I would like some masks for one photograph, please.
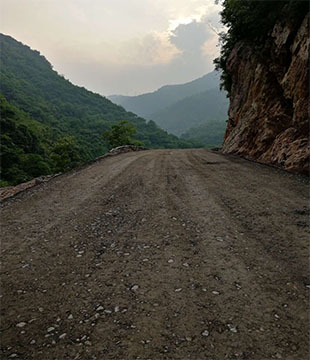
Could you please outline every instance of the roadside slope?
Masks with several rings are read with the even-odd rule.
[[[16,354],[18,358],[67,359],[222,359],[303,359],[308,357],[308,294],[309,290],[308,265],[308,188],[303,179],[284,172],[240,159],[203,150],[160,150],[126,154],[113,158],[107,158],[80,171],[59,177],[19,195],[2,204],[2,265],[1,269],[2,311],[2,355],[8,357]]]

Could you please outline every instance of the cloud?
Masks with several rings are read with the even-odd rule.
[[[188,18],[179,19],[178,24],[174,29],[161,32],[152,32],[140,38],[133,38],[123,42],[116,48],[110,47],[109,52],[112,58],[118,58],[117,62],[121,64],[149,66],[158,65],[166,65],[179,63],[197,65],[197,61],[204,63],[206,55],[210,47],[214,48],[218,37],[214,29],[209,23],[209,19],[204,17],[199,21]],[[117,51],[117,56],[114,52]]]
[[[198,22],[195,20],[187,24],[180,24],[176,29],[171,32],[170,39],[171,43],[175,45],[178,49],[184,53],[193,53],[200,52],[201,47],[210,36],[206,24],[202,22]]]
[[[168,33],[164,32],[152,32],[141,38],[133,39],[122,44],[119,49],[119,58],[125,63],[130,64],[151,66],[154,65],[160,65],[169,64],[177,54],[181,53],[170,41]]]
[[[219,14],[220,6],[215,5],[214,0],[94,0],[90,1],[86,0],[2,0],[1,6],[2,14],[1,31],[38,50],[54,65],[55,69],[73,82],[103,94],[119,93],[132,94],[153,90],[165,84],[186,82],[203,75],[213,69],[212,59],[217,56],[217,34],[211,29],[219,27]]]
[[[187,82],[206,74],[214,69],[213,60],[218,54],[219,50],[216,46],[218,37],[214,28],[217,24],[217,15],[211,14],[200,17],[200,20],[179,19],[178,24],[174,29],[160,32],[151,32],[143,36],[134,38],[118,43],[113,42],[100,44],[101,51],[97,51],[96,61],[89,62],[83,56],[73,61],[68,58],[68,61],[60,71],[65,74],[77,84],[81,84],[95,91],[105,95],[115,94],[134,95],[154,90],[166,84]]]

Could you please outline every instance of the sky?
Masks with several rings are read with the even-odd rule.
[[[106,96],[114,94],[135,95],[155,90],[166,84],[184,83],[200,77],[214,69],[213,59],[219,55],[218,33],[223,30],[219,21],[221,6],[215,4],[215,0],[0,0],[0,32],[11,36],[41,53],[52,63],[54,69],[75,84]]]

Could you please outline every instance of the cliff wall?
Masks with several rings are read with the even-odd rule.
[[[235,153],[254,160],[279,166],[296,173],[309,174],[309,13],[300,25],[294,27],[280,22],[275,25],[271,34],[261,51],[254,50],[252,45],[241,42],[237,43],[233,49],[228,59],[227,68],[232,77],[232,86],[231,91],[228,124],[222,149],[223,153]]]

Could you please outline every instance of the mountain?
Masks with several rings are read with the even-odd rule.
[[[151,119],[155,121],[160,126],[167,131],[177,135],[181,135],[192,127],[196,127],[202,125],[206,125],[211,122],[217,121],[224,122],[227,117],[228,100],[225,93],[217,89],[212,89],[194,95],[177,102],[163,110],[157,112],[151,115]],[[224,130],[222,135],[224,136],[225,130]]]
[[[204,139],[203,144],[208,145],[221,146],[224,137],[226,125],[227,113],[229,103],[225,92],[219,90],[220,76],[220,72],[214,71],[204,76],[188,83],[177,85],[170,85],[162,87],[155,92],[132,97],[116,95],[108,97],[110,100],[122,106],[128,111],[132,111],[154,122],[165,130],[178,136],[182,135],[182,138],[191,139]],[[197,127],[203,132],[197,137]]]
[[[205,146],[210,148],[217,147],[221,147],[223,140],[223,133],[224,135],[227,124],[225,120],[217,121],[213,121],[211,120],[206,123],[196,127],[191,128],[181,135],[181,139],[182,138],[189,140],[202,142]]]
[[[111,125],[123,120],[133,123],[137,130],[136,138],[144,143],[147,148],[180,148],[198,146],[198,145],[169,134],[160,128],[152,121],[148,121],[114,104],[104,97],[74,85],[54,71],[51,64],[38,52],[6,35],[0,34],[1,54],[0,58],[1,96],[1,161],[2,165],[1,174],[2,184],[11,184],[27,180],[34,176],[47,174],[61,168],[65,170],[78,164],[101,155],[107,151],[107,147],[102,137],[103,131],[109,129]],[[41,169],[28,170],[32,162],[41,163]],[[24,146],[24,141],[29,142],[30,146]]]
[[[169,85],[162,87],[155,92],[144,94],[137,96],[128,96],[114,95],[107,97],[113,102],[124,107],[128,111],[130,111],[151,120],[152,114],[162,110],[187,97],[215,88],[219,87],[220,72],[214,71],[200,78],[185,84],[173,85]]]

